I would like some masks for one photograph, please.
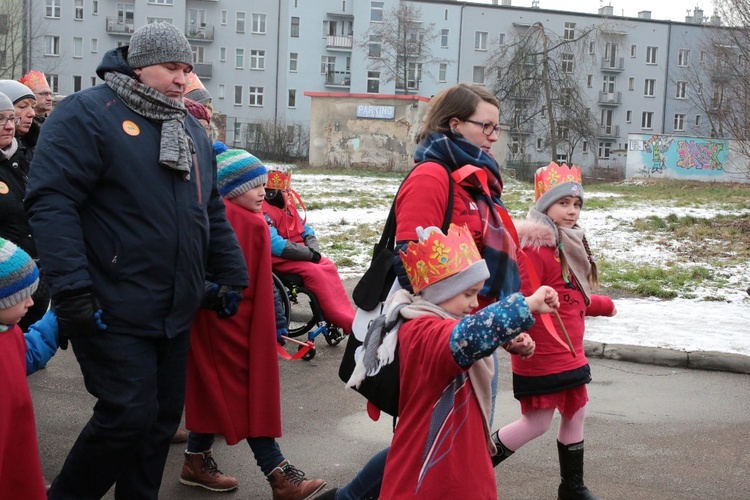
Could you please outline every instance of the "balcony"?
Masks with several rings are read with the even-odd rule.
[[[624,71],[624,58],[615,58],[614,60],[611,58],[603,58],[601,62],[601,72],[611,72],[618,73]]]
[[[619,138],[620,134],[620,129],[619,125],[601,125],[598,132],[597,137],[604,139],[610,139]]]
[[[325,75],[325,87],[345,88],[349,88],[351,85],[350,71],[339,71],[329,70]]]
[[[130,36],[134,31],[134,24],[132,19],[124,19],[116,17],[106,17],[106,32],[110,34],[117,35],[121,35]]]
[[[622,92],[617,91],[613,93],[599,92],[598,104],[605,107],[612,106],[618,106],[622,104]]]
[[[327,42],[326,46],[328,50],[351,51],[353,46],[353,36],[349,35],[327,35]]]
[[[212,78],[212,63],[194,63],[193,67],[193,71],[199,78],[203,80]]]
[[[188,40],[193,41],[205,41],[210,42],[214,40],[214,25],[209,25],[201,24],[199,27],[194,24],[188,24],[185,29],[185,35]]]

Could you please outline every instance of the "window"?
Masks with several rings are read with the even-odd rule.
[[[292,72],[297,72],[298,64],[298,53],[290,53],[289,56],[289,71]]]
[[[438,80],[438,81],[442,83],[447,81],[447,74],[448,64],[446,63],[440,63],[439,67]]]
[[[244,49],[240,48],[236,48],[235,53],[235,68],[239,69],[243,69],[244,67]]]
[[[201,46],[191,46],[192,57],[193,63],[204,63],[205,51],[205,47]]]
[[[222,26],[226,26],[228,22],[228,11],[226,10],[222,10],[220,14],[220,23]]]
[[[236,12],[236,32],[239,33],[244,33],[245,31],[245,27],[246,13],[244,12]]]
[[[679,131],[684,131],[685,114],[679,114],[679,113],[674,115],[674,131],[678,132]]]
[[[150,4],[169,5],[173,5],[173,0],[149,0],[148,3]]]
[[[628,89],[629,91],[633,91],[634,89],[635,79],[634,77],[630,77],[628,81]]]
[[[512,154],[518,154],[520,151],[520,141],[519,137],[515,136],[514,135],[511,139],[510,149]]]
[[[251,14],[252,18],[252,33],[261,34],[266,34],[266,14],[253,13]]]
[[[379,86],[380,72],[368,71],[367,76],[367,93],[379,93]]]
[[[637,56],[637,45],[633,44],[631,47],[630,54],[631,58],[636,58]]]
[[[293,37],[299,37],[300,35],[300,18],[298,17],[292,17],[291,19],[290,36]]]
[[[592,88],[593,84],[593,75],[587,75],[587,86],[588,88]]]
[[[173,24],[173,18],[161,17],[150,17],[150,16],[146,18],[146,20],[147,24],[163,22],[171,24]]]
[[[679,49],[678,56],[678,65],[684,67],[688,66],[689,54],[690,51],[687,49]]]
[[[97,53],[98,51],[98,38],[91,38],[90,41],[90,47],[91,53]]]
[[[74,5],[74,20],[83,20],[84,18],[83,4],[83,0],[75,0]]]
[[[381,55],[381,47],[382,37],[378,35],[370,35],[368,47],[368,56],[374,58],[379,58]]]
[[[61,6],[61,0],[46,0],[45,9],[45,17],[52,18],[60,18]]]
[[[677,83],[676,96],[677,99],[684,99],[686,98],[686,94],[687,82],[685,81],[678,81]]]
[[[595,46],[596,48],[595,42],[589,42],[588,51],[590,55],[594,55],[595,53]]]
[[[289,89],[288,92],[288,107],[291,108],[295,108],[296,106],[296,89]]]
[[[96,86],[96,77],[90,77],[90,86],[92,87]]]
[[[703,95],[703,83],[698,83],[697,94],[699,95]]]
[[[648,46],[646,52],[646,64],[657,64],[657,47],[652,46]]]
[[[705,61],[706,51],[701,51],[700,54],[700,62],[703,63]]]
[[[73,92],[77,92],[81,90],[82,88],[82,77],[79,75],[73,75],[72,80],[73,78]]]
[[[563,122],[557,122],[557,135],[558,139],[565,140],[569,139],[569,131],[568,127],[563,124]]]
[[[449,29],[442,29],[441,32],[440,47],[443,48],[448,48],[449,33]]]
[[[536,147],[537,151],[542,151],[543,147],[543,139],[541,138],[537,138],[536,143]]]
[[[644,88],[644,96],[647,97],[654,97],[655,86],[656,80],[654,79],[645,79]]]
[[[564,40],[574,40],[575,38],[575,31],[576,23],[569,22],[565,22],[564,25]]]
[[[561,70],[565,73],[573,73],[574,65],[574,54],[562,54],[562,59]]]
[[[91,14],[94,15],[98,15],[99,13],[99,0],[92,0],[92,10]]]
[[[608,142],[600,142],[599,145],[599,151],[598,155],[600,159],[606,159],[610,158],[611,152],[611,147],[612,143]]]
[[[505,33],[499,33],[498,36],[498,45],[503,46],[505,43]]]
[[[582,151],[584,154],[588,153],[589,149],[587,140],[584,140],[582,143]]]
[[[332,78],[334,73],[335,69],[336,56],[321,56],[321,74],[330,74]]]
[[[73,37],[73,51],[72,58],[83,58],[83,37]]]
[[[422,63],[418,63],[410,62],[407,68],[407,87],[410,89],[419,89],[419,83],[422,78]]]
[[[227,49],[226,47],[220,47],[220,53],[219,58],[220,62],[224,62],[226,61],[226,57]]]
[[[224,99],[225,97],[225,85],[223,84],[219,84],[218,89],[218,98],[220,99]]]
[[[59,92],[59,79],[58,75],[54,74],[47,74],[46,76],[51,90],[54,94]]]
[[[603,84],[602,91],[607,94],[613,94],[615,91],[615,76],[608,75],[603,77]]]
[[[476,84],[484,84],[485,73],[485,69],[484,66],[474,66],[473,69],[473,73],[472,82]]]
[[[235,106],[242,105],[242,101],[243,87],[241,86],[236,86],[238,85],[234,86],[234,104]]]
[[[654,112],[643,112],[642,114],[642,118],[641,127],[644,129],[652,129],[653,113]]]
[[[383,22],[384,1],[371,1],[370,14],[370,22]]]
[[[696,115],[695,120],[695,126],[698,127],[700,126],[701,122],[701,115]]]
[[[251,49],[250,52],[250,69],[257,70],[265,70],[265,50],[261,50]]]
[[[627,110],[626,113],[626,123],[631,123],[632,121],[632,110]]]
[[[475,50],[487,51],[487,37],[488,33],[484,32],[476,31],[475,34]]]
[[[48,35],[44,37],[45,41],[45,56],[60,56],[60,40],[59,36]]]

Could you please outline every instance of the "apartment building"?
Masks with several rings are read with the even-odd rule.
[[[595,142],[586,144],[564,160],[589,167],[608,163],[614,150],[626,149],[628,133],[672,134],[710,136],[709,122],[690,97],[701,90],[693,84],[705,56],[705,30],[710,29],[698,9],[683,23],[650,19],[648,11],[633,17],[613,16],[613,7],[603,7],[597,15],[512,6],[509,0],[499,5],[439,0],[413,0],[406,2],[421,12],[420,27],[437,35],[429,47],[433,62],[410,60],[408,78],[389,78],[381,71],[374,70],[368,55],[375,41],[365,38],[371,23],[391,22],[389,13],[400,4],[400,0],[30,0],[29,22],[39,35],[31,40],[27,67],[46,72],[53,90],[63,96],[99,83],[95,70],[105,50],[127,43],[132,32],[144,23],[168,21],[183,29],[193,49],[196,72],[212,96],[215,110],[227,116],[227,141],[237,146],[252,144],[258,123],[273,123],[287,127],[290,133],[303,133],[310,120],[311,104],[305,92],[402,94],[406,91],[428,97],[457,82],[472,82],[492,87],[494,77],[487,65],[493,51],[539,23],[555,33],[567,34],[596,25],[604,25],[597,40],[589,43],[584,54],[571,59],[569,69],[577,79],[599,130]],[[549,154],[540,138],[546,131],[537,129],[510,131],[510,158],[522,152],[524,161],[549,161]],[[517,103],[502,102],[503,108]]]

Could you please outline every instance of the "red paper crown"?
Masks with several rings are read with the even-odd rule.
[[[482,259],[470,232],[466,226],[459,226],[451,224],[446,236],[437,230],[430,233],[427,239],[416,243],[411,241],[405,251],[400,251],[400,256],[405,268],[407,275],[415,293],[419,292],[427,287],[462,271]]]
[[[552,161],[548,166],[537,169],[535,173],[535,200],[537,200],[546,192],[557,185],[567,182],[575,182],[582,185],[581,168],[574,165],[569,167],[565,164],[559,165]]]
[[[39,71],[32,70],[18,80],[21,83],[32,89],[38,86],[43,84],[48,85],[45,75]]]
[[[291,183],[291,171],[277,170],[272,170],[268,172],[268,179],[266,185],[266,190],[280,190],[285,191],[290,189]]]
[[[199,89],[205,89],[205,88],[198,76],[194,72],[190,72],[186,77],[186,81],[185,94],[194,90]]]

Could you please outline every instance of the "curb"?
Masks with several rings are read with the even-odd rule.
[[[710,351],[697,351],[693,352],[681,351],[652,347],[635,346],[622,344],[611,344],[589,341],[584,341],[584,349],[587,356],[646,364],[674,367],[729,372],[743,374],[750,374],[750,356],[738,354]]]

